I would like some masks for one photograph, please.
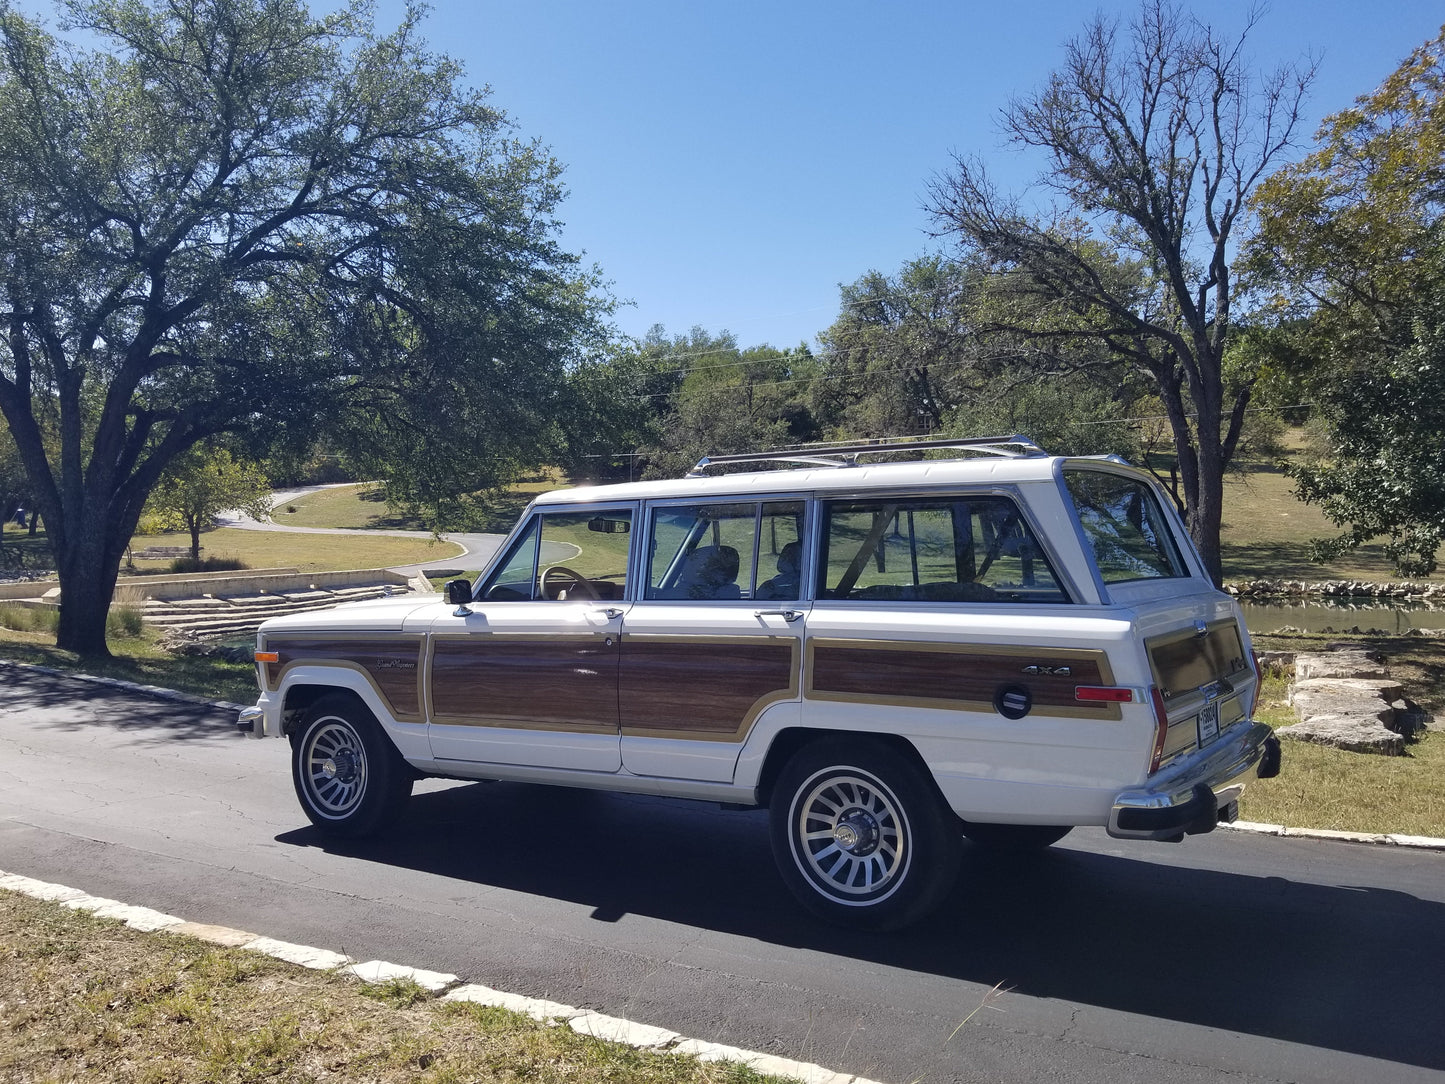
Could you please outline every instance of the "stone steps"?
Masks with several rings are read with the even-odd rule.
[[[159,629],[208,637],[223,637],[253,632],[264,620],[278,615],[323,610],[344,603],[382,598],[402,593],[394,584],[372,584],[323,590],[319,589],[224,597],[212,596],[168,600],[148,599],[139,604],[143,620]]]

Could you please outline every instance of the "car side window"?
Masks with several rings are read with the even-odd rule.
[[[872,601],[1063,603],[1070,601],[1019,507],[1005,496],[965,496],[916,499],[825,501],[822,521],[823,539],[820,598]]]
[[[478,596],[488,601],[574,601],[578,599],[621,599],[625,595],[632,516],[632,509],[611,509],[537,513],[514,543],[510,552]]]
[[[801,539],[805,505],[798,501],[709,503],[659,507],[652,514],[646,599],[712,601],[759,598],[798,599],[801,593]]]
[[[1169,529],[1168,523],[1151,489],[1140,480],[1098,471],[1066,469],[1064,476],[1067,490],[1073,502],[1094,562],[1104,583],[1109,584],[1145,579],[1185,577],[1190,574]]]

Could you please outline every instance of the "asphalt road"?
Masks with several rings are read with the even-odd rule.
[[[793,906],[770,862],[764,816],[694,803],[505,784],[422,783],[403,822],[383,840],[338,847],[308,828],[291,791],[284,743],[236,737],[229,716],[0,666],[0,868],[180,915],[348,953],[456,973],[465,979],[671,1028],[688,1036],[767,1051],[886,1081],[1366,1081],[1445,1080],[1445,853],[1219,833],[1177,845],[1126,844],[1086,829],[1031,861],[1002,861],[971,851],[958,889],[939,917],[899,936],[864,936],[817,925]]]

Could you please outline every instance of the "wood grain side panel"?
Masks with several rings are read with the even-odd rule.
[[[624,637],[620,692],[622,721],[625,734],[636,736],[731,740],[741,738],[767,704],[797,697],[798,637],[680,637],[635,635]]]
[[[600,635],[561,638],[480,636],[454,639],[439,638],[434,642],[431,663],[431,705],[433,722],[445,724],[575,730],[592,733],[616,733],[618,729],[617,669],[618,646]]]
[[[847,700],[993,711],[994,696],[1001,686],[1023,686],[1033,695],[1033,713],[1099,719],[1121,719],[1117,705],[1078,702],[1075,698],[1076,685],[1112,685],[1112,675],[1103,652],[1038,649],[1033,650],[901,642],[833,641],[819,638],[809,642],[807,697],[818,700]]]
[[[420,675],[422,640],[416,637],[362,638],[315,637],[311,638],[267,638],[266,649],[278,653],[278,662],[265,664],[268,689],[278,689],[288,668],[301,664],[348,664],[364,673],[395,718],[406,721],[416,721],[421,718]]]

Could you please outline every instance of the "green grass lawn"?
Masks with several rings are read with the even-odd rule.
[[[373,483],[360,483],[351,486],[337,487],[308,494],[277,508],[273,514],[274,522],[285,525],[366,530],[378,528],[428,530],[427,524],[417,518],[400,514],[385,502],[381,489]],[[481,496],[481,520],[471,528],[481,532],[502,533],[509,532],[534,496],[571,484],[559,471],[549,471],[531,480],[515,483],[503,490]]]
[[[1220,533],[1225,580],[1276,578],[1311,580],[1341,579],[1384,580],[1396,578],[1392,563],[1384,556],[1382,543],[1369,544],[1327,565],[1310,561],[1307,548],[1311,538],[1332,537],[1340,533],[1316,506],[1304,504],[1293,495],[1293,481],[1275,464],[1257,463],[1243,476],[1232,476],[1225,484],[1224,522]]]
[[[358,483],[319,491],[275,507],[272,518],[278,525],[366,530],[379,529],[428,530],[427,525],[419,518],[398,513],[386,502],[383,489],[375,483]]]
[[[461,551],[456,544],[440,540],[397,538],[384,535],[321,535],[222,528],[204,533],[201,538],[203,556],[239,559],[251,568],[295,567],[302,571],[317,571],[380,568],[448,559]],[[189,546],[189,537],[181,534],[136,537],[133,545],[138,549],[150,546]],[[170,562],[135,560],[134,565],[139,572],[165,570]]]

